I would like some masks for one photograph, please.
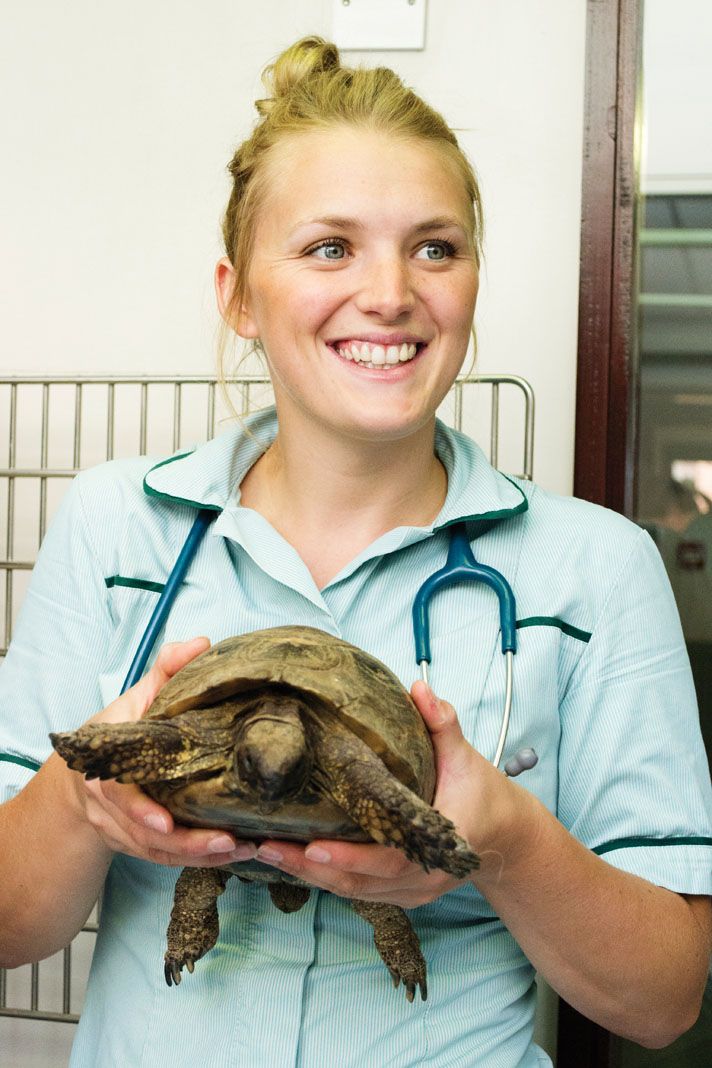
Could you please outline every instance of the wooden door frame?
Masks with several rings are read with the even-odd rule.
[[[587,0],[586,83],[582,202],[581,256],[574,478],[574,494],[633,517],[635,508],[635,454],[637,431],[638,364],[636,338],[637,308],[637,269],[635,246],[638,183],[636,143],[636,115],[640,100],[640,83],[643,0]],[[560,1001],[557,1068],[610,1068],[611,1035]]]
[[[574,494],[632,516],[634,512],[634,454],[636,442],[638,365],[636,348],[637,290],[635,242],[638,183],[636,148],[636,115],[639,102],[643,0],[587,0],[587,48],[582,203],[581,258],[574,478]]]

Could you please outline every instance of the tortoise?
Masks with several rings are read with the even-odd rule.
[[[227,638],[196,657],[166,683],[140,721],[119,724],[97,723],[50,736],[53,745],[71,768],[92,777],[139,784],[183,825],[225,828],[244,839],[283,838],[306,843],[318,837],[392,845],[427,870],[434,866],[462,878],[479,866],[479,860],[451,823],[431,806],[436,779],[431,740],[413,701],[396,676],[375,657],[324,631],[304,626],[281,626]],[[183,966],[191,973],[195,962],[213,947],[218,937],[217,900],[230,876],[267,882],[273,904],[284,912],[297,911],[311,892],[306,883],[256,860],[209,868],[186,867],[178,877],[169,928],[164,968],[167,985],[179,984]],[[375,944],[397,987],[402,982],[411,1003],[417,987],[426,1000],[426,967],[418,939],[404,911],[395,905],[351,900],[354,910],[372,925]]]

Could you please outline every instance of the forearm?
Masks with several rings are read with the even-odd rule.
[[[489,901],[542,976],[571,1005],[606,1028],[645,1045],[663,1046],[692,1025],[698,1012],[710,956],[710,911],[707,899],[689,899],[610,866],[577,841],[537,800],[514,784],[510,784],[515,797],[517,833],[504,855],[486,854],[482,870],[471,880]]]
[[[30,783],[14,798],[0,806],[0,966],[12,967],[44,958],[67,944],[82,927],[100,891],[113,853],[101,840],[86,818],[79,794],[81,777],[70,771],[55,753],[40,769]]]

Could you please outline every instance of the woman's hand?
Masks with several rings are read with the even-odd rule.
[[[79,772],[72,772],[77,799],[88,821],[109,849],[142,859],[173,866],[197,866],[206,867],[254,856],[255,848],[251,843],[238,843],[234,836],[221,830],[203,830],[176,826],[170,813],[135,785],[118,783],[112,780],[86,780]],[[186,664],[209,647],[209,639],[200,637],[186,642],[164,645],[148,673],[133,687],[114,701],[88,722],[114,722],[137,721],[146,711],[163,685]]]
[[[467,881],[437,870],[426,873],[418,864],[411,862],[397,849],[373,844],[358,844],[335,841],[315,841],[304,847],[285,842],[269,841],[260,846],[256,857],[312,884],[341,896],[392,903],[409,908],[427,903]],[[437,775],[437,789],[433,804],[436,809],[453,821],[458,831],[477,853],[489,853],[482,857],[483,866],[494,863],[488,844],[495,812],[503,814],[502,794],[508,794],[506,778],[467,742],[463,735],[454,709],[448,702],[437,699],[425,682],[417,681],[412,688],[412,695],[430,733],[434,745]],[[481,812],[487,812],[490,831],[485,835],[478,823]]]

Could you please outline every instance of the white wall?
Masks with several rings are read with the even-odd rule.
[[[642,165],[642,188],[647,193],[712,193],[712,76],[710,72],[710,44],[712,40],[712,6],[708,0],[677,0],[673,6],[666,0],[645,0],[643,95],[645,132]]]
[[[202,373],[213,367],[215,319],[211,273],[219,252],[219,221],[229,189],[224,166],[249,128],[262,65],[288,43],[309,31],[330,35],[331,0],[213,0],[205,6],[182,0],[126,0],[120,7],[101,0],[6,0],[0,34],[0,144],[3,148],[0,277],[2,371],[15,373],[168,372]],[[430,0],[424,52],[349,54],[350,59],[389,63],[447,115],[480,173],[485,200],[487,229],[486,263],[478,315],[480,369],[520,372],[534,383],[538,404],[535,476],[548,488],[570,493],[572,472],[585,13],[585,0],[498,0],[497,4],[457,0]]]

